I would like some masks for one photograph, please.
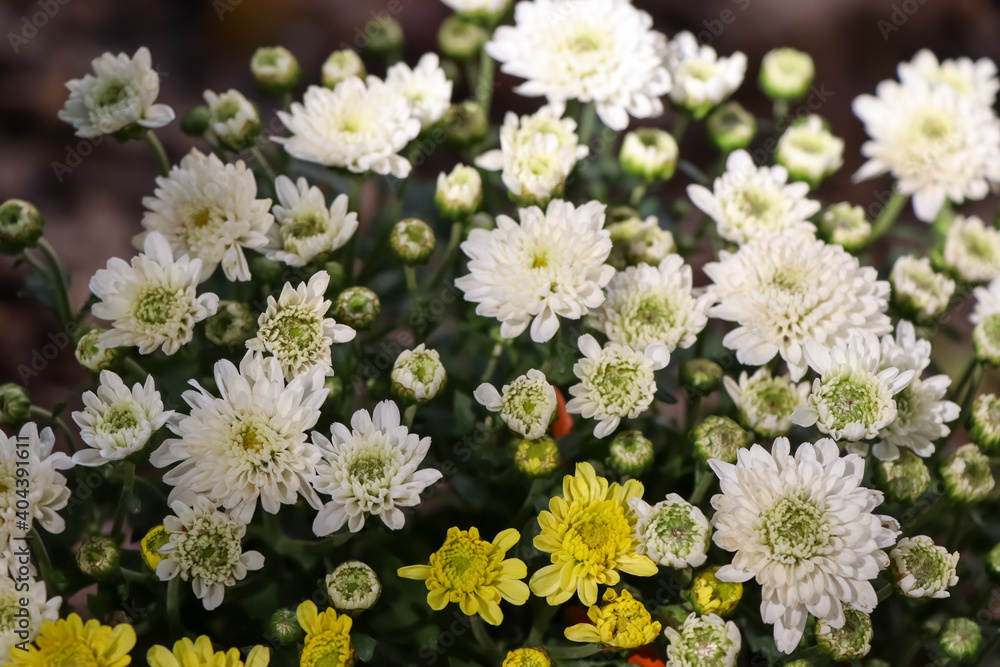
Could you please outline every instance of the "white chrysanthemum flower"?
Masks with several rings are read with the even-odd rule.
[[[738,323],[738,327],[725,336],[723,345],[736,351],[737,359],[744,365],[761,366],[778,354],[787,362],[792,380],[797,381],[804,375],[807,365],[802,353],[805,342],[811,340],[827,345],[843,342],[853,333],[887,334],[893,329],[885,312],[888,306],[889,284],[878,280],[876,269],[860,266],[858,259],[837,245],[829,245],[806,234],[791,234],[745,244],[735,253],[719,252],[720,261],[707,264],[703,270],[715,284],[709,289],[718,302],[709,312],[709,316]]]
[[[502,71],[528,80],[515,90],[524,96],[545,96],[550,102],[561,106],[571,99],[595,103],[600,118],[609,128],[619,131],[628,127],[629,115],[638,118],[658,117],[663,111],[661,97],[670,91],[671,81],[665,65],[667,41],[664,35],[652,29],[652,18],[626,0],[534,0],[520,3],[515,7],[515,26],[500,26],[485,47],[488,54],[503,64]]]
[[[244,252],[244,248],[259,249],[267,245],[267,233],[273,224],[273,218],[269,211],[271,199],[257,199],[257,185],[253,172],[241,161],[231,164],[224,163],[215,154],[205,155],[194,149],[165,177],[157,177],[155,197],[144,197],[143,204],[147,210],[141,223],[147,231],[134,238],[137,244],[152,232],[159,232],[167,239],[176,256],[187,255],[201,260],[201,281],[207,280],[220,264],[228,281],[249,281],[251,277]]]
[[[411,350],[405,350],[400,353],[394,363],[391,373],[394,391],[405,398],[417,403],[423,403],[437,396],[443,389],[447,379],[446,372],[437,350],[428,348],[422,343]]]
[[[382,591],[382,586],[374,570],[364,562],[353,560],[339,564],[331,573],[327,574],[325,580],[327,590],[332,606],[338,610],[348,612],[366,610],[372,607],[378,599]]]
[[[614,268],[605,264],[612,246],[609,234],[603,227],[605,205],[595,201],[576,207],[562,200],[552,200],[544,212],[538,206],[519,210],[520,223],[504,215],[497,216],[494,230],[473,229],[460,247],[469,259],[469,274],[454,280],[467,300],[479,304],[475,310],[478,315],[497,318],[501,324],[501,337],[516,338],[531,324],[531,339],[540,343],[550,340],[559,328],[559,318],[578,319],[603,303],[605,297],[602,291],[614,274]]]
[[[789,375],[773,376],[769,369],[762,367],[749,376],[746,371],[741,372],[738,382],[727,376],[723,376],[723,385],[737,408],[741,424],[762,436],[773,437],[786,435],[792,427],[792,415],[797,408],[806,404],[810,386],[808,382],[794,383]]]
[[[565,404],[567,412],[598,420],[594,430],[595,437],[603,438],[611,434],[618,426],[622,418],[635,418],[649,407],[653,400],[656,389],[654,372],[663,368],[669,363],[670,353],[662,343],[653,343],[647,346],[644,352],[615,343],[609,343],[602,347],[591,334],[584,334],[578,338],[578,346],[584,356],[574,366],[574,373],[580,382],[570,388],[569,393],[574,397]]]
[[[239,90],[232,89],[220,94],[210,90],[204,91],[203,96],[209,112],[209,129],[225,147],[237,151],[245,147],[257,137],[260,129],[260,118],[256,108]]]
[[[855,441],[874,438],[897,417],[897,406],[894,397],[911,382],[915,374],[913,370],[883,365],[879,340],[874,334],[854,335],[845,342],[828,347],[814,341],[806,341],[803,352],[810,367],[822,377],[814,380],[806,405],[796,408],[792,416],[793,423],[802,426],[816,425],[819,430],[837,440]]]
[[[738,51],[727,57],[719,57],[711,46],[700,44],[690,31],[681,31],[670,41],[666,63],[672,78],[673,85],[669,95],[675,104],[689,110],[696,118],[700,118],[731,95],[743,82],[747,65],[747,59],[744,53]]]
[[[962,280],[970,282],[984,282],[1000,277],[1000,230],[992,226],[988,226],[977,216],[956,216],[947,231],[943,249],[943,258],[946,266]]]
[[[160,394],[155,388],[153,375],[147,376],[145,384],[135,383],[130,390],[118,375],[111,371],[105,370],[100,373],[100,386],[96,393],[89,391],[83,394],[82,400],[86,410],[72,413],[72,417],[80,428],[81,439],[90,447],[72,454],[74,464],[93,467],[124,458],[142,450],[152,435],[174,415],[174,411],[164,411]]]
[[[890,563],[884,549],[893,545],[898,534],[898,525],[889,517],[871,513],[883,501],[882,493],[860,486],[864,472],[864,459],[852,453],[840,459],[837,443],[829,439],[801,444],[792,458],[787,438],[776,438],[770,454],[760,444],[739,451],[736,465],[714,460],[708,462],[721,481],[722,493],[712,497],[714,541],[721,548],[735,553],[731,564],[723,566],[715,575],[721,581],[744,582],[754,577],[761,586],[761,615],[765,622],[774,624],[774,636],[779,650],[790,654],[801,639],[809,614],[826,621],[834,628],[843,627],[845,606],[870,613],[879,600],[870,581]]]
[[[807,220],[821,209],[820,203],[806,198],[809,191],[809,184],[802,182],[788,183],[788,173],[783,166],[757,167],[748,152],[738,149],[730,154],[726,162],[726,172],[714,181],[713,192],[698,184],[688,185],[687,193],[692,202],[715,221],[719,235],[729,241],[741,244],[779,234],[787,234],[795,231],[816,229]]]
[[[272,141],[284,145],[286,151],[295,158],[328,166],[344,168],[355,173],[373,172],[403,178],[409,175],[413,165],[398,154],[421,131],[420,121],[411,116],[410,103],[397,89],[370,75],[366,81],[353,77],[338,83],[334,90],[312,85],[306,92],[302,103],[292,103],[290,112],[279,111],[278,116],[291,133],[291,137],[272,137]]]
[[[197,295],[196,289],[200,279],[202,262],[184,255],[175,260],[169,244],[161,234],[152,231],[144,240],[144,252],[131,259],[131,266],[119,258],[110,258],[105,269],[98,270],[90,281],[90,289],[100,301],[91,308],[96,317],[113,322],[112,328],[99,335],[99,344],[104,347],[137,346],[141,354],[149,354],[160,348],[169,356],[192,339],[194,325],[215,313],[219,302],[218,296],[211,293]]]
[[[639,543],[636,548],[637,553],[647,555],[658,564],[678,569],[700,566],[706,561],[711,532],[710,524],[701,510],[687,502],[677,494],[667,494],[665,499],[652,506],[640,498],[630,498],[628,504],[638,517],[635,530]]]
[[[6,663],[10,660],[9,651],[16,645],[24,642],[31,643],[39,634],[43,623],[56,621],[59,617],[59,611],[62,601],[61,597],[47,598],[46,583],[29,577],[16,580],[5,572],[0,572],[0,662]]]
[[[973,290],[973,294],[976,299],[976,303],[972,312],[969,317],[970,322],[975,325],[979,325],[984,323],[994,316],[1000,314],[1000,278],[991,281],[988,285],[977,287]]]
[[[891,569],[898,589],[904,596],[914,598],[946,598],[950,596],[948,589],[956,585],[959,580],[956,569],[960,556],[959,552],[950,553],[943,547],[937,546],[931,538],[925,535],[919,535],[914,537],[900,539],[889,555],[891,562]]]
[[[905,85],[892,81],[883,81],[876,87],[876,96],[863,95],[853,100],[854,113],[863,121],[870,140],[862,146],[862,153],[868,160],[853,177],[857,182],[888,172],[896,179],[896,188],[900,193],[913,196],[913,209],[919,220],[932,222],[947,200],[959,204],[966,200],[981,200],[988,194],[991,184],[1000,181],[1000,122],[990,107],[984,106],[973,97],[961,96],[945,84],[930,85],[920,80],[910,80]]]
[[[985,287],[977,287],[972,291],[977,301],[969,319],[974,326],[972,337],[977,357],[981,360],[994,364],[1000,363],[1000,278],[995,278]]]
[[[300,494],[317,510],[322,503],[308,482],[320,457],[320,451],[307,440],[306,432],[315,426],[328,393],[320,366],[305,372],[286,384],[280,364],[275,358],[263,358],[251,351],[246,354],[238,368],[225,358],[215,364],[214,377],[221,397],[215,397],[194,380],[189,383],[196,389],[184,392],[183,398],[191,408],[191,414],[167,423],[176,438],[166,440],[150,457],[151,463],[160,469],[176,462],[181,464],[163,475],[164,482],[173,486],[168,501],[194,502],[200,494],[226,508],[239,522],[248,523],[252,519],[259,499],[265,512],[276,514],[282,504],[294,504]]]
[[[778,141],[775,151],[775,161],[787,169],[791,179],[808,182],[814,188],[825,178],[836,172],[843,164],[844,141],[830,132],[821,117],[813,114],[806,117],[804,121],[795,123],[784,132]]]
[[[945,312],[955,289],[955,282],[944,275],[934,271],[928,258],[924,257],[920,258],[910,255],[903,255],[896,260],[888,278],[892,288],[892,300],[898,307],[921,320],[925,320],[936,317]]]
[[[726,621],[716,614],[712,613],[702,616],[695,613],[690,613],[678,630],[667,626],[663,632],[669,643],[666,650],[666,667],[735,667],[742,644],[741,636],[738,628],[733,621]]]
[[[483,197],[483,185],[481,176],[477,170],[462,164],[457,164],[450,173],[440,172],[436,183],[435,203],[439,210],[446,216],[456,220],[472,214],[478,209]]]
[[[293,288],[289,282],[285,284],[277,301],[273,296],[268,296],[268,308],[258,317],[258,329],[255,337],[246,341],[246,347],[250,350],[270,354],[280,362],[286,380],[290,380],[315,368],[320,368],[325,375],[333,375],[331,344],[350,342],[357,335],[354,329],[325,316],[333,303],[324,297],[331,277],[324,269],[311,276],[308,283],[304,282]]]
[[[272,210],[276,223],[269,229],[266,255],[269,259],[282,262],[290,266],[303,266],[323,254],[334,251],[345,245],[358,228],[357,213],[348,211],[349,197],[345,194],[338,195],[328,208],[322,190],[316,186],[310,186],[306,179],[301,177],[295,182],[282,174],[275,181],[275,189],[279,203],[273,206]]]
[[[406,521],[402,508],[419,505],[421,491],[441,479],[442,473],[435,469],[417,470],[427,454],[432,439],[411,433],[401,424],[399,409],[393,401],[381,401],[371,415],[365,410],[356,411],[351,420],[351,428],[337,422],[331,426],[332,440],[313,432],[313,443],[322,453],[322,459],[315,467],[312,483],[317,491],[333,498],[320,509],[313,523],[313,531],[319,537],[338,531],[346,522],[351,533],[360,531],[369,516],[376,515],[392,530],[401,529]]]
[[[512,430],[532,440],[542,437],[546,432],[554,416],[557,406],[557,399],[555,389],[547,380],[545,375],[537,369],[530,369],[527,373],[518,377],[509,384],[503,386],[500,392],[491,384],[483,383],[475,390],[474,397],[478,402],[492,412],[499,412],[502,420]]]
[[[930,85],[944,83],[960,95],[972,98],[985,107],[992,107],[1000,84],[997,78],[997,65],[989,58],[982,58],[976,61],[966,58],[939,60],[933,52],[927,49],[921,49],[910,62],[899,63],[898,70],[900,80],[906,85],[914,81],[921,81]]]
[[[425,129],[442,118],[450,106],[453,85],[441,68],[438,56],[434,53],[426,53],[420,59],[416,67],[412,69],[406,64],[401,62],[391,66],[386,73],[385,84],[407,99],[410,107],[411,116],[420,122],[421,127]]]
[[[159,91],[159,74],[152,68],[150,52],[147,47],[140,47],[131,58],[125,53],[114,55],[108,52],[92,61],[93,74],[87,74],[81,79],[74,79],[65,84],[71,94],[57,117],[74,126],[79,137],[95,137],[116,132],[134,124],[146,128],[159,128],[171,122],[175,116],[173,109],[166,104],[155,104]]]
[[[246,525],[235,518],[218,510],[213,502],[204,497],[196,497],[190,505],[180,501],[171,502],[170,507],[176,516],[166,516],[163,524],[169,534],[168,542],[158,550],[162,558],[156,568],[156,574],[162,582],[180,576],[183,581],[190,580],[194,591],[206,610],[215,609],[222,603],[226,587],[244,579],[248,571],[262,569],[264,562],[264,556],[256,551],[243,551],[242,541],[246,531]]]
[[[692,292],[692,270],[679,255],[671,254],[656,267],[642,264],[617,272],[608,284],[604,303],[595,310],[591,324],[607,336],[610,341],[642,350],[654,343],[663,343],[670,352],[679,347],[686,348],[692,346],[707,323],[707,313],[713,302],[712,297],[705,294],[695,297]]]

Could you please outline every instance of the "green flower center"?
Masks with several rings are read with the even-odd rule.
[[[785,214],[785,205],[781,194],[773,189],[756,187],[743,187],[735,191],[729,199],[727,207],[734,211],[739,218],[756,220],[769,228],[780,222]]]
[[[431,566],[437,569],[444,584],[450,589],[468,593],[474,591],[485,583],[490,570],[490,553],[493,545],[482,540],[477,540],[465,535],[448,543],[432,556]]]
[[[809,500],[792,495],[782,498],[768,511],[761,515],[758,530],[762,543],[769,547],[772,555],[784,562],[811,558],[827,551],[830,538],[830,528],[822,510]]]
[[[917,547],[907,554],[904,561],[905,570],[914,576],[917,586],[922,587],[936,583],[943,577],[950,563],[946,562],[944,554],[936,548]]]
[[[324,234],[329,230],[329,221],[325,212],[318,210],[304,211],[284,220],[280,228],[283,241],[304,239]]]
[[[348,473],[354,482],[361,484],[366,484],[383,480],[392,465],[384,452],[372,450],[363,450],[350,460],[346,467]]]
[[[829,424],[832,428],[841,429],[850,424],[859,423],[868,425],[878,421],[885,407],[883,403],[881,387],[874,376],[861,372],[849,372],[848,374],[835,377],[828,381],[823,382],[820,392],[820,399],[829,409]]]
[[[751,397],[754,406],[758,411],[768,415],[783,417],[790,415],[798,404],[797,398],[793,390],[787,383],[777,379],[768,379],[751,388]]]
[[[699,623],[693,627],[689,627],[683,631],[681,654],[686,657],[688,664],[703,665],[710,665],[721,664],[732,644],[722,628],[706,623]]]
[[[434,380],[437,371],[441,366],[439,358],[426,351],[421,352],[414,352],[406,362],[406,367],[418,382],[422,384],[428,384]]]
[[[137,410],[133,404],[115,404],[105,411],[103,417],[102,426],[103,430],[112,433],[117,433],[123,430],[133,429],[139,424],[141,420]]]
[[[617,356],[601,359],[594,368],[586,382],[593,388],[597,397],[604,406],[621,414],[629,413],[638,400],[640,391],[647,386],[647,371],[643,363],[637,359]]]
[[[962,230],[960,237],[963,244],[967,252],[982,261],[992,263],[998,254],[998,249],[995,237],[985,232],[974,229]]]
[[[180,561],[187,566],[193,576],[204,578],[207,582],[224,582],[232,573],[233,566],[238,562],[242,552],[241,541],[234,535],[232,527],[222,522],[217,523],[209,519],[203,519],[191,526],[185,534],[185,538],[178,543],[176,548]]]
[[[156,285],[143,287],[133,307],[133,316],[139,323],[153,327],[161,326],[175,320],[182,311],[183,297],[182,289],[171,290],[164,286]]]
[[[648,534],[654,535],[659,549],[662,553],[684,556],[690,552],[699,533],[698,527],[687,508],[679,504],[668,504],[658,509],[651,517],[648,528]]]
[[[819,155],[830,152],[831,148],[831,139],[828,135],[817,132],[807,132],[803,131],[793,133],[789,138],[789,143],[795,148],[801,151],[812,154]]]
[[[223,99],[217,106],[214,114],[217,121],[224,123],[236,117],[240,110],[240,105],[238,101],[231,99]]]
[[[359,566],[349,566],[339,569],[332,581],[332,587],[345,598],[351,600],[356,600],[361,598],[368,594],[372,589],[372,583],[370,573],[366,568]]]
[[[103,88],[98,93],[95,100],[97,107],[111,107],[116,106],[127,100],[130,96],[130,88],[126,82],[119,80],[109,80]]]

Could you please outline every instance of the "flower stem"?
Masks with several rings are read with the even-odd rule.
[[[257,145],[253,145],[250,150],[251,154],[264,171],[268,179],[273,183],[276,179],[277,175],[264,155]]]
[[[699,465],[696,469],[696,475],[697,479],[695,487],[689,499],[689,503],[693,505],[698,505],[702,500],[709,489],[715,480],[714,474]]]
[[[490,358],[479,382],[489,382],[494,372],[500,356],[503,350],[503,343],[499,342],[494,345]]]
[[[898,191],[894,191],[890,200],[886,203],[885,207],[872,226],[872,230],[871,235],[866,245],[870,246],[879,238],[887,232],[891,227],[908,200],[910,196]]]
[[[124,480],[121,494],[111,533],[111,538],[116,541],[120,538],[133,491],[135,478],[135,464],[131,460],[125,459],[122,465]]]
[[[404,267],[404,273],[407,287],[411,300],[411,312],[416,313],[420,311],[421,307],[421,297],[415,269],[412,265],[406,264]]]
[[[64,324],[68,324],[74,320],[72,309],[68,293],[68,287],[65,278],[66,274],[63,266],[55,250],[46,239],[42,238],[38,242],[38,247],[43,253],[51,267],[51,282],[55,297],[55,301],[60,319]]]
[[[637,209],[642,200],[645,195],[648,185],[647,181],[643,180],[633,188],[630,199],[630,207]]]
[[[495,64],[493,60],[486,52],[484,47],[480,53],[480,63],[478,79],[476,85],[475,96],[478,104],[484,111],[488,119],[492,99],[494,71]]]
[[[550,605],[543,599],[541,602],[541,609],[535,614],[533,624],[525,644],[527,646],[536,646],[541,644],[546,630],[559,609],[559,605]]]
[[[683,138],[691,119],[689,113],[680,110],[676,115],[671,130],[671,135],[679,146]]]
[[[166,599],[168,624],[170,635],[174,637],[180,637],[183,633],[183,626],[181,622],[180,609],[180,589],[181,577],[175,576],[168,582]]]
[[[50,422],[63,434],[67,442],[67,446],[71,453],[76,453],[76,447],[73,434],[65,422],[61,418],[56,416],[51,412],[41,407],[32,405],[30,409],[31,414],[45,421]]]
[[[51,596],[57,592],[55,582],[51,581],[52,565],[47,550],[41,537],[37,529],[33,526],[29,534],[30,538],[30,549],[38,564],[39,570],[42,580],[46,582],[48,592]]]
[[[431,283],[431,290],[432,292],[438,288],[442,282],[446,273],[454,262],[460,244],[462,240],[465,220],[461,219],[454,221],[452,225],[448,244],[441,264]]]
[[[355,260],[356,248],[358,240],[359,231],[357,230],[351,236],[343,250],[343,257],[342,262],[344,274],[344,282],[345,286],[353,285],[353,272]],[[359,176],[351,179],[350,185],[349,202],[349,208],[358,215],[359,228],[362,221],[362,197],[364,182],[363,176]]]
[[[157,162],[161,176],[168,177],[171,168],[171,164],[168,158],[165,150],[161,142],[152,130],[148,130],[143,137],[152,150]]]
[[[883,601],[892,595],[893,591],[893,583],[887,583],[877,591],[877,599],[879,603]]]
[[[409,430],[412,426],[415,416],[417,408],[417,405],[414,403],[408,406],[405,411],[404,416],[403,422],[405,427]]]
[[[476,640],[485,651],[492,656],[499,656],[499,652],[498,648],[486,630],[481,617],[477,614],[470,616],[470,626]]]
[[[600,652],[603,648],[601,644],[592,643],[582,645],[545,647],[546,652],[553,658],[564,660],[584,658]]]
[[[696,393],[692,395],[692,393],[688,393],[687,407],[685,417],[685,429],[689,432],[696,426],[696,422],[698,418],[701,404],[701,395]]]
[[[953,385],[948,398],[953,401],[961,394],[966,385],[971,378],[978,363],[978,360],[974,354],[969,362],[958,383]]]
[[[590,140],[596,125],[597,113],[595,102],[583,103],[581,111],[581,117],[579,121],[578,128],[579,141],[580,145],[589,146]]]

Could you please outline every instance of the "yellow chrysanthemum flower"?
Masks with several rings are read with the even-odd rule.
[[[695,611],[700,615],[706,615],[714,613],[724,618],[732,613],[742,598],[743,587],[741,582],[724,582],[717,579],[716,574],[721,566],[714,566],[703,571],[696,576],[691,584],[690,599]]]
[[[502,667],[551,667],[552,663],[550,657],[544,650],[536,648],[520,648],[508,652],[502,664]]]
[[[113,627],[102,625],[98,620],[90,620],[85,625],[80,616],[74,613],[63,619],[43,624],[34,645],[29,645],[27,651],[15,647],[10,649],[11,662],[5,663],[5,667],[27,665],[38,667],[125,667],[131,663],[130,653],[136,642],[136,633],[130,624],[120,624]]]
[[[332,607],[320,613],[313,602],[307,600],[297,607],[297,617],[300,625],[306,633],[303,650],[300,657],[300,667],[350,667],[354,664],[355,655],[350,642],[350,632],[353,620],[347,615],[338,615]]]
[[[576,474],[564,476],[563,497],[552,497],[548,511],[542,511],[537,518],[542,531],[534,539],[535,547],[551,555],[552,563],[535,572],[530,581],[531,592],[546,599],[550,605],[559,605],[577,593],[582,603],[589,606],[597,603],[599,584],[616,585],[620,579],[619,571],[639,576],[653,576],[657,571],[657,565],[647,556],[637,554],[635,528],[637,517],[628,505],[629,499],[642,497],[643,485],[635,480],[629,480],[623,485],[611,484],[604,478],[596,476],[594,468],[587,462],[576,464]]]
[[[202,634],[196,641],[185,638],[176,642],[172,651],[161,645],[155,645],[148,650],[147,657],[149,667],[266,667],[269,663],[270,653],[268,648],[258,645],[251,650],[245,662],[242,660],[240,650],[234,647],[227,652],[214,651],[210,638]]]
[[[481,539],[475,526],[466,531],[454,527],[449,529],[444,545],[431,556],[429,565],[402,566],[398,571],[400,577],[424,580],[429,592],[427,598],[429,606],[436,611],[443,609],[449,602],[458,602],[462,612],[470,616],[478,613],[490,625],[499,625],[504,619],[498,603],[501,598],[515,605],[523,605],[529,597],[528,586],[521,580],[527,575],[526,564],[518,558],[505,559],[506,552],[516,544],[520,537],[518,530],[508,529],[500,532],[491,543]]]
[[[635,600],[627,590],[618,594],[612,589],[607,589],[603,596],[604,606],[591,606],[587,613],[593,624],[585,623],[574,625],[565,630],[565,637],[572,641],[588,643],[599,643],[615,649],[630,649],[644,646],[654,641],[661,631],[661,623],[652,620],[650,613],[641,602]]]

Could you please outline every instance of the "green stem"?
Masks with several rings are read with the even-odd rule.
[[[57,593],[55,582],[51,581],[52,565],[47,550],[37,528],[33,527],[30,532],[30,550],[38,564],[39,572],[42,580],[46,582],[48,594],[53,595]]]
[[[1000,648],[1000,628],[983,645],[978,658],[977,665],[985,665],[989,664],[988,659],[994,658],[996,650]]]
[[[489,382],[496,368],[500,356],[503,350],[504,345],[500,342],[495,344],[486,367],[481,377],[480,383]]]
[[[437,272],[431,282],[431,290],[432,292],[438,288],[443,281],[445,274],[451,267],[457,254],[458,249],[462,240],[465,220],[461,219],[454,221],[452,225],[448,244],[441,264]]]
[[[410,295],[411,301],[411,312],[418,313],[421,308],[421,297],[415,269],[412,265],[406,264],[404,267],[404,272],[407,289]]]
[[[546,646],[544,650],[553,658],[564,660],[576,659],[588,657],[596,654],[603,650],[603,645],[595,643],[588,643],[588,644],[565,646]]]
[[[51,267],[52,275],[52,285],[55,295],[55,300],[60,319],[65,324],[72,322],[74,318],[68,292],[68,286],[66,282],[66,272],[55,250],[45,238],[40,238],[37,245],[44,255]]]
[[[549,626],[553,618],[559,609],[559,605],[551,605],[543,600],[541,602],[541,609],[535,614],[532,627],[530,631],[525,645],[530,647],[542,644],[545,631]]]
[[[273,183],[276,179],[277,175],[264,155],[257,145],[253,145],[250,150],[251,154],[264,171],[268,179]]]
[[[596,103],[591,102],[582,104],[581,115],[578,126],[579,145],[589,146],[590,140],[596,125],[597,115]]]
[[[344,284],[348,286],[353,284],[353,274],[358,237],[360,232],[357,230],[350,238],[344,248],[343,257],[342,261],[345,279]],[[362,221],[362,197],[364,181],[363,175],[351,179],[350,185],[349,202],[349,206],[357,215],[359,224],[359,228]]]
[[[111,533],[111,538],[116,541],[120,538],[124,524],[133,491],[135,478],[135,463],[127,459],[122,463],[124,479],[122,490]]]
[[[171,164],[168,158],[165,150],[161,142],[152,130],[148,130],[143,137],[152,150],[157,162],[161,176],[167,177],[171,169]]]
[[[950,551],[959,551],[963,534],[966,513],[963,508],[957,512],[957,516],[953,516],[952,525],[946,542],[947,546]]]
[[[486,631],[482,618],[477,614],[470,616],[470,625],[473,635],[482,648],[491,656],[498,656],[499,652],[498,647]]]
[[[883,210],[872,226],[872,233],[866,245],[870,246],[879,238],[887,232],[891,227],[908,200],[910,196],[898,191],[894,191],[892,197],[886,204]]]
[[[882,602],[893,594],[893,584],[890,583],[886,584],[877,591],[877,596],[878,602]]]
[[[776,134],[780,133],[785,124],[785,120],[788,115],[789,109],[788,101],[783,100],[776,100],[773,106],[774,128]]]
[[[697,479],[695,487],[689,499],[689,503],[693,505],[698,505],[702,500],[707,492],[711,487],[715,479],[715,475],[709,470],[704,469],[699,465],[696,469],[696,475]]]
[[[131,371],[137,374],[138,378],[143,382],[150,375],[146,369],[134,359],[132,357],[126,356],[124,359],[124,365]]]
[[[168,625],[171,637],[180,638],[183,633],[183,626],[181,621],[180,608],[180,589],[181,579],[178,575],[168,581],[166,600]]]
[[[690,122],[690,116],[687,112],[679,111],[675,117],[673,126],[670,133],[678,145],[680,144]]]
[[[404,414],[403,425],[409,430],[412,426],[415,416],[417,409],[417,405],[414,403],[407,406]]]
[[[978,363],[977,356],[973,355],[970,360],[958,383],[952,386],[948,398],[950,400],[955,401],[971,378]]]
[[[699,414],[701,402],[701,396],[698,394],[694,394],[688,393],[688,397],[684,428],[688,433],[694,428]]]
[[[35,415],[41,419],[52,423],[64,436],[71,454],[76,452],[76,447],[74,437],[72,432],[67,425],[61,418],[56,416],[51,412],[40,407],[32,405],[30,409],[31,414]]]
[[[630,206],[635,209],[637,209],[645,194],[649,184],[644,180],[633,188],[630,199]]]
[[[488,119],[492,99],[494,71],[495,64],[493,60],[486,52],[485,47],[480,54],[480,63],[478,80],[476,84],[475,96],[478,104],[484,111]]]

